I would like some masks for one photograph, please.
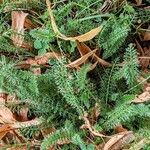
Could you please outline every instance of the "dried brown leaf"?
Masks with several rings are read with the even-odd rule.
[[[74,61],[67,65],[67,67],[74,68],[76,68],[82,64],[91,56],[98,50],[96,49],[90,52],[78,59]]]
[[[24,27],[28,29],[33,29],[38,27],[38,25],[34,23],[28,18],[26,18],[24,23]]]
[[[150,25],[147,30],[144,34],[144,41],[149,41],[150,39]]]
[[[136,46],[139,53],[143,56],[144,56],[144,50],[143,49],[137,40],[135,39]]]
[[[56,131],[57,130],[53,127],[48,127],[50,128],[44,128],[41,130],[43,137],[45,137],[51,133]]]
[[[28,121],[28,113],[29,109],[27,108],[22,108],[20,111],[19,115],[20,121]]]
[[[133,101],[132,99],[131,103],[142,103],[150,101],[150,95],[149,91],[146,91],[141,94],[137,96],[139,97],[136,97]],[[148,90],[149,90],[149,88],[145,88]]]
[[[7,150],[26,150],[30,147],[26,146],[22,145],[24,146],[13,146],[10,148],[5,149]]]
[[[82,42],[77,41],[77,48],[81,56],[82,56],[90,52],[91,50],[87,45]]]
[[[95,69],[98,63],[98,61],[95,62],[95,63],[90,66],[89,71],[91,71]]]
[[[134,1],[138,4],[136,5],[141,5],[142,4],[142,0],[136,0]]]
[[[142,66],[142,70],[148,69],[146,68],[149,66],[150,60],[150,48],[144,47],[143,52],[144,50],[144,55],[141,56],[143,57],[139,57],[141,66]]]
[[[4,106],[7,99],[7,94],[5,92],[1,92],[0,95],[0,103],[1,107],[3,104]]]
[[[40,65],[48,63],[48,60],[54,58],[58,59],[59,60],[61,56],[61,54],[59,53],[53,52],[49,52],[41,56],[36,56],[35,59],[36,63]]]
[[[23,12],[24,11],[12,11],[11,15],[12,17],[12,27],[11,27],[14,33],[12,35],[12,37],[11,37],[14,44],[15,45],[18,47],[21,47],[24,40],[24,35],[23,37],[24,33],[24,25],[25,19],[28,14]]]
[[[94,57],[99,63],[100,64],[103,66],[108,66],[108,67],[112,65],[108,62],[107,62],[104,60],[100,58],[96,55],[94,55]]]
[[[67,37],[59,31],[59,30],[55,21],[55,19],[52,12],[51,4],[49,0],[46,0],[46,3],[48,8],[49,16],[50,14],[51,23],[54,33],[60,38],[66,40],[74,41],[78,40],[79,42],[83,42],[88,41],[95,37],[100,32],[102,28],[101,26],[98,27],[93,29],[90,31],[82,35],[74,37]]]
[[[23,41],[22,46],[21,44],[21,48],[23,48],[29,51],[31,51],[33,48],[33,44],[32,43],[28,41],[29,42]]]
[[[99,27],[95,28],[84,34],[79,36],[73,37],[69,37],[64,39],[67,40],[74,41],[78,40],[79,42],[83,42],[88,41],[92,39],[97,35],[98,35],[102,28],[103,27]]]
[[[25,137],[22,135],[21,134],[17,129],[16,131],[14,130],[12,131],[15,137],[15,140],[19,142],[17,143],[25,143],[26,141]]]
[[[10,110],[11,109],[6,108],[8,107],[1,106],[0,109],[0,120],[1,120],[5,123],[14,123],[16,121],[13,114]]]
[[[80,54],[82,56],[92,51],[87,45],[82,42],[77,41],[77,47]],[[111,64],[100,58],[95,54],[93,54],[93,59],[99,63],[100,65],[107,66],[111,66]]]
[[[49,62],[48,61],[48,60],[54,58],[59,60],[61,56],[61,54],[59,53],[53,52],[49,52],[45,54],[40,56],[36,56],[35,58],[28,58],[28,59],[17,64],[16,67],[27,68],[28,68],[32,65],[36,65],[34,66],[40,65],[44,65]]]
[[[128,130],[121,125],[117,125],[115,128],[115,131],[118,133],[128,131]]]
[[[11,129],[12,131],[12,127],[10,125],[6,124],[1,126],[0,127],[0,141]]]
[[[112,1],[110,0],[105,0],[103,4],[99,10],[99,11],[104,13],[108,11],[111,7],[112,5]]]
[[[132,131],[125,131],[127,132],[122,132],[113,136],[105,145],[103,149],[104,150],[120,150],[121,149],[128,144],[134,140],[134,136]]]

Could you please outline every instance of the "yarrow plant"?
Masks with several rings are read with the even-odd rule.
[[[30,149],[34,148],[46,150],[47,149],[77,150],[112,149],[116,146],[119,149],[125,148],[132,149],[143,140],[142,149],[149,149],[150,122],[149,85],[149,64],[145,67],[148,48],[149,46],[148,40],[140,40],[145,34],[145,28],[148,28],[150,21],[150,10],[141,8],[149,5],[149,1],[143,1],[144,5],[139,6],[128,0],[124,0],[120,1],[116,0],[71,0],[65,1],[54,0],[48,5],[49,0],[29,0],[2,0],[0,3],[0,50],[1,54],[0,63],[0,89],[1,93],[7,95],[6,103],[1,107],[6,107],[14,114],[16,122],[31,122],[28,126],[19,130],[23,137],[20,141],[25,140],[21,144],[27,143]],[[11,14],[15,12],[21,17],[21,13],[28,13],[24,21],[20,23],[20,17],[15,25],[11,24],[13,18]],[[125,137],[120,145],[120,138],[108,148],[107,142],[109,139],[114,140],[115,135],[124,133]],[[15,45],[13,37],[15,34],[17,41],[21,40],[21,46]],[[27,109],[26,117],[18,117],[25,108]],[[20,145],[17,140],[9,143],[12,147]],[[125,134],[132,130],[133,141]],[[37,125],[33,125],[32,121],[38,118],[41,122]],[[39,142],[34,145],[31,141],[36,139]],[[16,138],[18,133],[11,128],[14,132]],[[130,142],[124,142],[126,137]],[[5,125],[5,120],[0,123]],[[1,138],[7,143],[7,139]],[[12,104],[8,99],[10,97]],[[7,147],[8,143],[3,146]],[[145,68],[144,72],[141,68]]]

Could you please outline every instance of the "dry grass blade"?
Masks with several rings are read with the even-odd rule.
[[[12,40],[15,46],[20,47],[21,47],[24,40],[24,36],[23,38],[24,32],[24,25],[25,19],[28,14],[21,11],[12,11],[12,29],[14,33],[13,32],[11,39],[12,37]]]
[[[139,53],[143,56],[144,56],[144,52],[143,49],[137,40],[135,39],[136,46]]]
[[[73,62],[71,62],[71,63],[67,65],[67,67],[74,68],[76,68],[82,64],[91,56],[98,50],[96,49],[90,52],[78,59]]]
[[[123,148],[124,146],[128,144],[134,140],[134,136],[132,131],[128,131],[126,132],[122,132],[113,136],[105,145],[103,150],[119,150]]]
[[[48,8],[49,16],[50,14],[51,23],[54,33],[60,38],[66,40],[74,41],[78,40],[79,42],[83,42],[88,41],[95,37],[102,29],[102,27],[100,26],[96,28],[95,28],[88,32],[82,35],[74,37],[67,37],[59,31],[59,30],[55,21],[55,19],[52,12],[51,5],[50,1],[48,0],[46,0],[46,3]]]

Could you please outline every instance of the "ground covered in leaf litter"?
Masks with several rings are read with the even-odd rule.
[[[58,130],[54,127],[51,127],[38,130],[35,136],[31,138],[27,139],[20,131],[20,129],[35,126],[39,126],[42,124],[42,120],[36,116],[32,115],[30,119],[28,115],[29,109],[24,103],[24,107],[19,110],[17,114],[12,111],[10,107],[6,107],[12,104],[18,105],[21,103],[19,98],[17,96],[15,92],[14,95],[10,95],[4,92],[1,92],[0,100],[1,102],[0,116],[1,126],[0,131],[1,147],[8,149],[39,149],[42,141],[39,137],[47,137],[47,135]],[[30,51],[34,49],[39,49],[39,55],[35,56],[28,56],[24,59],[15,64],[15,67],[24,70],[28,70],[31,66],[35,66],[30,70],[36,75],[40,75],[42,72],[41,66],[47,68],[51,67],[48,64],[49,60],[53,58],[61,62],[61,58],[65,56],[70,57],[68,53],[65,54],[60,51],[56,51],[44,52],[43,53],[44,49],[40,50],[41,43],[36,42],[34,47],[32,43],[26,41],[25,36],[25,30],[27,29],[42,28],[38,22],[34,23],[32,21],[28,16],[31,14],[25,10],[11,10],[11,28],[14,32],[11,33],[10,39],[14,46],[21,49],[25,49]],[[112,67],[113,65],[109,59],[105,60],[100,55],[97,47],[91,48],[84,42],[90,41],[102,32],[103,26],[101,25],[92,29],[84,34],[75,36],[67,36],[61,33],[56,23],[52,10],[51,3],[47,0],[45,4],[49,14],[49,21],[51,25],[52,29],[55,34],[56,38],[61,39],[67,41],[75,42],[78,52],[81,55],[75,60],[69,60],[65,67],[72,69],[80,70],[83,64],[91,64],[88,69],[88,73],[92,71],[98,66],[105,67]],[[84,123],[81,127],[82,130],[87,129],[90,134],[86,141],[90,143],[91,139],[94,139],[90,136],[104,138],[105,142],[97,143],[99,144],[94,143],[94,148],[91,145],[91,148],[77,144],[83,150],[87,149],[92,150],[93,148],[100,149],[108,150],[117,149],[121,149],[134,141],[136,138],[133,131],[128,131],[130,130],[119,123],[115,128],[115,134],[110,135],[104,132],[105,131],[100,132],[95,128],[91,118],[87,112],[84,112],[84,114],[81,118]],[[149,47],[145,46],[144,42],[150,41],[149,26],[140,34],[138,38],[135,37],[134,43],[136,47],[139,54],[139,59],[141,67],[142,72],[149,74]],[[136,104],[149,102],[150,96],[150,87],[148,81],[149,77],[145,78],[142,77],[138,78],[140,84],[143,83],[144,87],[142,92],[129,102],[128,103],[132,103]],[[55,150],[55,144],[59,150],[63,146],[74,142],[67,139],[58,140],[52,145],[48,144],[49,148],[47,149]],[[126,149],[143,149],[148,142],[149,144],[148,138],[139,138],[137,143],[130,148],[130,146]],[[130,1],[134,7],[145,9],[149,9],[148,3],[146,1],[145,3],[140,0],[136,0],[134,1]],[[109,0],[103,3],[101,10],[108,11],[113,8],[113,2]],[[100,112],[98,108],[96,103],[93,110],[93,118],[98,119]],[[142,21],[136,29],[141,31]],[[7,7],[4,10],[7,14],[9,11]],[[117,66],[122,66],[124,63],[118,63]],[[1,4],[5,3],[5,1],[0,1]],[[54,7],[58,4],[54,2]],[[12,57],[11,52],[9,57]],[[122,1],[118,3],[125,2]],[[1,53],[4,55],[6,53]],[[139,31],[136,32],[140,33]]]

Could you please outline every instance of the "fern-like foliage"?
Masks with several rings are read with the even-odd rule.
[[[122,105],[117,107],[116,106],[115,110],[111,111],[107,114],[106,121],[103,125],[103,127],[107,129],[111,129],[117,125],[118,125],[124,122],[132,120],[130,119],[133,118],[133,117],[135,113],[134,107],[132,105],[126,106],[128,105]]]
[[[142,104],[136,105],[130,104],[130,105],[125,103],[125,104],[118,105],[115,109],[115,110],[110,111],[107,115],[106,120],[108,121],[104,122],[103,127],[107,129],[110,129],[116,126],[116,125],[123,124],[131,122],[131,124],[133,120],[139,121],[140,123],[140,118],[146,118],[148,117],[149,119],[150,115],[149,110],[150,110],[149,106]],[[139,120],[135,120],[138,118],[139,118]]]
[[[6,4],[5,5],[4,11],[19,10],[25,10],[36,9],[40,9],[38,10],[45,8],[45,5],[43,4],[43,0],[34,0],[31,2],[32,1],[22,0],[18,0],[14,2],[13,2],[10,0],[8,0]]]
[[[118,52],[121,46],[122,46],[126,39],[129,34],[130,30],[131,32],[131,27],[133,19],[135,15],[134,9],[130,6],[127,4],[123,7],[124,11],[124,12],[119,15],[121,16],[117,17],[114,15],[111,16],[106,22],[106,23],[103,28],[102,31],[99,36],[99,46],[103,48],[104,52],[103,53],[103,58],[107,58],[111,56],[117,52]]]
[[[72,138],[72,142],[80,147],[81,150],[94,150],[95,149],[93,144],[85,144],[85,143],[81,138],[79,134],[75,134]]]
[[[112,19],[109,20],[104,27],[101,34],[100,33],[99,41],[99,45],[104,49],[103,58],[107,58],[111,56],[119,50],[119,49],[125,41],[128,35],[130,30],[130,26],[131,24],[129,20],[130,17],[127,15],[123,15],[125,16],[119,16],[121,17],[117,19],[117,18],[113,16]]]
[[[38,51],[39,49],[38,54],[42,54],[46,53],[46,51],[50,48],[49,44],[50,45],[49,43],[54,41],[54,34],[52,30],[48,29],[34,29],[36,30],[32,30],[31,29],[30,34],[34,39],[34,48],[38,49]]]
[[[11,40],[3,36],[0,36],[0,41],[1,45],[0,50],[2,52],[10,52],[14,53],[23,52],[23,49],[15,47],[12,43]]]
[[[38,95],[38,91],[37,87],[36,76],[34,76],[31,72],[18,70],[14,68],[14,64],[10,63],[7,63],[5,59],[2,59],[0,63],[0,81],[1,85],[0,86],[1,90],[7,92],[11,94],[16,93],[16,95],[20,98],[24,100],[26,100]]]
[[[141,128],[137,133],[139,136],[144,137],[149,139],[150,137],[150,128]]]
[[[128,85],[132,87],[136,82],[137,77],[139,73],[138,69],[138,65],[139,63],[136,49],[134,49],[133,45],[129,45],[129,46],[126,50],[126,52],[124,56],[124,58],[125,64],[123,68],[124,76],[126,79]]]
[[[81,105],[80,107],[80,102],[78,98],[76,96],[74,92],[73,86],[72,83],[73,78],[71,74],[68,74],[67,68],[60,64],[56,67],[58,68],[55,68],[54,72],[54,76],[56,84],[57,85],[60,92],[63,96],[68,104],[72,106],[72,107],[76,109],[79,114],[82,114],[82,110],[83,112]]]
[[[149,17],[150,19],[150,10],[148,9],[142,10],[144,9],[138,9],[136,12],[135,18],[135,22],[141,21],[139,22],[146,23],[150,21]]]
[[[112,95],[115,94],[116,94],[120,91],[117,88],[117,81],[115,77],[114,78],[115,73],[119,70],[118,69],[115,65],[115,62],[113,66],[111,67],[113,68],[109,68],[104,70],[104,74],[102,74],[102,76],[100,80],[100,90],[99,88],[100,95],[100,99],[106,104],[112,99]]]
[[[49,135],[47,136],[49,137],[45,138],[41,145],[41,150],[45,150],[49,147],[51,147],[59,142],[61,142],[70,141],[74,134],[73,131],[65,128],[61,128],[63,129],[57,130]]]
[[[85,80],[85,74],[86,74],[88,70],[87,67],[84,68],[80,70],[80,72],[76,74],[72,74],[68,72],[70,71],[64,66],[65,65],[60,63],[56,66],[55,66],[53,74],[54,74],[54,77],[57,87],[58,85],[58,89],[62,95],[65,99],[67,103],[77,110],[77,112],[81,115],[85,109],[85,105],[87,107],[89,107],[90,102],[89,101],[90,97],[92,97],[92,93],[89,88],[91,87],[87,85],[87,80]]]
[[[137,84],[137,78],[139,74],[139,69],[138,71],[139,64],[137,52],[135,48],[134,48],[132,44],[130,44],[126,50],[125,54],[124,55],[124,64],[122,68],[120,69],[118,73],[116,73],[116,78],[121,79],[122,77],[125,78],[126,82],[129,87],[131,87]]]
[[[142,9],[130,4],[134,1],[121,0],[110,0],[110,8],[105,14],[100,11],[103,6],[107,7],[105,0],[57,0],[51,1],[53,14],[59,31],[67,36],[75,36],[83,34],[98,26],[103,26],[102,31],[94,38],[86,43],[92,50],[98,45],[101,50],[101,56],[113,65],[106,68],[98,64],[95,69],[89,71],[90,67],[85,61],[85,65],[81,66],[80,70],[74,70],[67,65],[69,60],[78,58],[77,51],[77,46],[75,41],[68,41],[60,39],[56,36],[52,28],[51,23],[46,4],[44,0],[14,0],[3,0],[0,6],[0,51],[5,57],[0,58],[0,91],[15,95],[20,101],[19,105],[9,103],[5,105],[11,109],[13,113],[19,114],[22,107],[29,107],[29,114],[31,118],[35,117],[42,118],[43,122],[41,126],[21,130],[25,137],[33,139],[35,132],[46,126],[48,127],[52,126],[57,130],[44,138],[40,149],[45,149],[53,147],[58,148],[61,142],[66,144],[60,146],[62,150],[94,150],[94,145],[100,145],[103,141],[99,137],[89,136],[93,134],[86,128],[80,129],[81,126],[87,123],[83,120],[83,115],[87,112],[91,128],[95,128],[99,132],[112,134],[116,126],[121,124],[126,128],[136,133],[135,137],[149,139],[150,125],[149,126],[150,116],[150,107],[149,103],[137,104],[131,102],[139,92],[139,85],[137,81],[140,71],[137,51],[131,43],[135,37],[137,29],[137,25],[142,21],[142,27],[147,28],[149,21],[150,13],[148,9]],[[32,47],[30,52],[20,48],[15,47],[11,38],[11,11],[23,11],[28,13],[29,20],[37,25],[34,29],[25,29],[24,43],[33,43],[34,47]],[[21,68],[17,65],[20,60],[26,60],[31,57],[34,59],[38,54],[42,54],[53,50],[60,51],[63,53],[67,52],[67,58],[59,59],[59,61],[52,59],[48,61],[46,65],[41,65],[41,74],[36,75],[29,69],[33,68]],[[141,46],[147,46],[148,42],[140,41]],[[68,120],[72,127],[65,125]],[[144,0],[143,4],[149,4],[148,0]],[[148,83],[149,76],[145,79]],[[93,58],[88,61],[95,61]]]

